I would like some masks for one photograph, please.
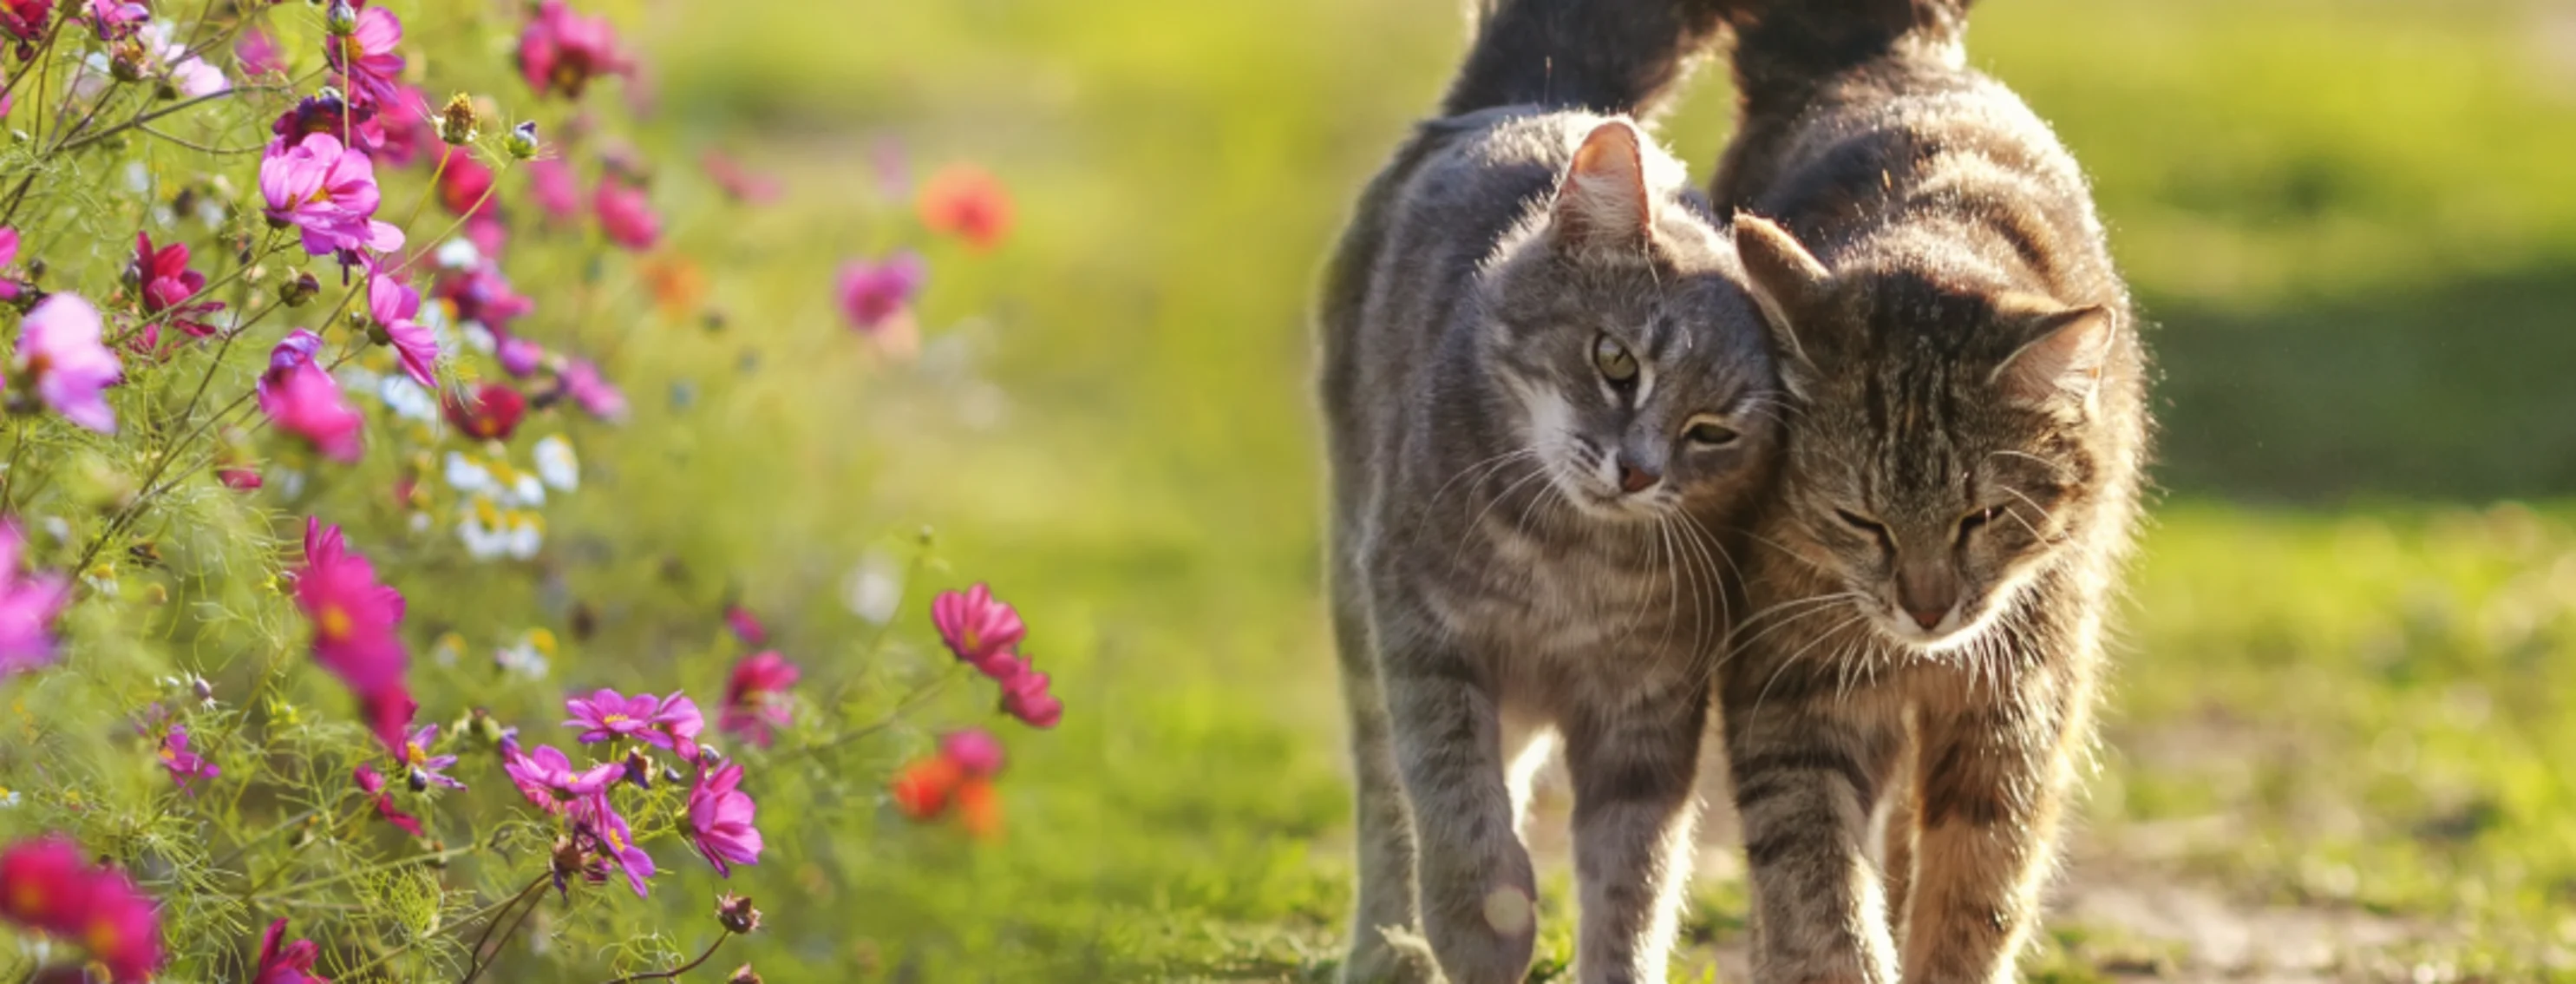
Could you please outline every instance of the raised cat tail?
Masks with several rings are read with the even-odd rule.
[[[1650,113],[1713,45],[1730,10],[1749,0],[1471,0],[1476,37],[1471,51],[1442,104],[1443,114],[1457,115],[1497,106],[1523,104],[1642,116]]]

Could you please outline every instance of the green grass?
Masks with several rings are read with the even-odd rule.
[[[585,506],[724,545],[749,596],[774,606],[824,606],[856,550],[934,524],[954,580],[989,579],[1024,607],[1071,712],[1059,732],[1015,738],[1007,840],[985,848],[863,817],[804,885],[843,886],[772,910],[801,967],[872,966],[859,979],[1311,978],[1328,972],[1348,879],[1339,714],[1316,586],[1319,501],[1305,315],[1314,270],[1359,184],[1436,91],[1458,50],[1452,2],[1327,0],[1288,5],[960,0],[946,3],[741,4],[648,30],[672,124],[788,174],[798,197],[721,233],[726,334],[662,327],[645,356],[660,377],[715,379],[756,351],[758,385],[728,402],[681,414],[644,389],[636,427],[659,435],[626,471],[657,495]],[[2143,822],[2216,819],[2224,835],[2190,845],[2188,875],[2243,899],[2371,908],[2456,932],[2459,966],[2529,961],[2576,900],[2576,795],[2563,764],[2576,750],[2576,542],[2560,512],[2484,505],[2576,493],[2576,352],[2566,312],[2576,305],[2576,103],[2564,95],[2576,54],[2517,3],[1990,1],[1977,14],[1975,62],[2020,88],[2085,160],[2163,356],[2162,502],[2139,571],[2092,825],[2110,835]],[[927,322],[962,345],[912,371],[871,368],[839,345],[823,284],[868,211],[862,150],[897,135],[923,160],[981,159],[1014,186],[1024,221],[1012,244],[989,259],[937,254]],[[1690,160],[1708,162],[1725,137],[1727,96],[1714,74],[1666,127]],[[2088,980],[2106,947],[2073,931],[2052,945],[2048,979]],[[1718,885],[1694,922],[1712,940],[1740,933],[1741,896]],[[981,379],[997,383],[1006,411],[980,426],[959,411]]]

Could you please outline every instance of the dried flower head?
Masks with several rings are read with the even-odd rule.
[[[460,146],[474,142],[480,135],[480,122],[474,101],[468,94],[460,92],[453,95],[436,117],[436,131],[441,140],[447,144]]]

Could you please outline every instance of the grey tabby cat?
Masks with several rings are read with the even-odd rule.
[[[1661,981],[1688,867],[1710,654],[1724,634],[1727,530],[1766,481],[1775,446],[1775,375],[1732,248],[1674,162],[1622,115],[1646,111],[1716,34],[1715,5],[1674,0],[1509,0],[1485,12],[1476,44],[1437,119],[1424,123],[1367,190],[1328,273],[1321,318],[1332,501],[1331,589],[1357,768],[1360,886],[1344,980],[1518,984],[1531,962],[1536,912],[1531,862],[1517,833],[1528,770],[1545,755],[1549,733],[1561,736],[1573,780],[1580,907],[1577,974],[1585,982]]]
[[[1765,543],[1747,563],[1756,615],[1741,624],[1719,674],[1725,738],[1755,891],[1754,973],[1757,981],[1959,983],[2013,980],[2016,954],[2035,926],[2064,800],[2088,743],[2107,612],[2135,520],[2148,433],[2144,354],[2079,168],[2046,126],[2001,84],[1962,67],[1965,0],[1755,0],[1733,16],[1743,121],[1715,182],[1715,201],[1741,214],[1732,229],[1795,401],[1778,491],[1754,529]]]

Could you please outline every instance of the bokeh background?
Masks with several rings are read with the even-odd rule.
[[[656,57],[662,124],[785,177],[789,205],[727,219],[722,334],[667,328],[637,352],[649,379],[757,378],[706,407],[636,391],[653,491],[577,507],[724,545],[746,597],[769,606],[830,606],[852,555],[935,527],[951,580],[986,579],[1022,607],[1069,710],[1060,730],[1014,738],[1006,839],[987,846],[887,823],[832,863],[855,882],[769,903],[775,918],[839,920],[851,980],[1328,979],[1350,878],[1341,720],[1319,593],[1320,486],[1307,311],[1318,265],[1360,185],[1439,91],[1464,42],[1457,4],[1440,0],[640,3],[633,36]],[[1973,17],[1972,60],[2023,93],[2087,165],[2160,362],[2158,497],[2132,590],[2104,748],[2039,971],[2045,978],[2518,979],[2576,973],[2576,530],[2576,5],[2560,0],[1986,0]],[[973,261],[934,253],[921,358],[896,365],[848,356],[824,286],[839,259],[882,249],[870,156],[889,140],[919,166],[980,161],[1012,187],[1021,221],[1003,249]],[[1683,978],[1740,979],[1743,879],[1720,825],[1702,863]],[[1661,132],[1703,175],[1730,131],[1731,95],[1712,69]],[[1555,864],[1542,976],[1567,958],[1565,865]]]

